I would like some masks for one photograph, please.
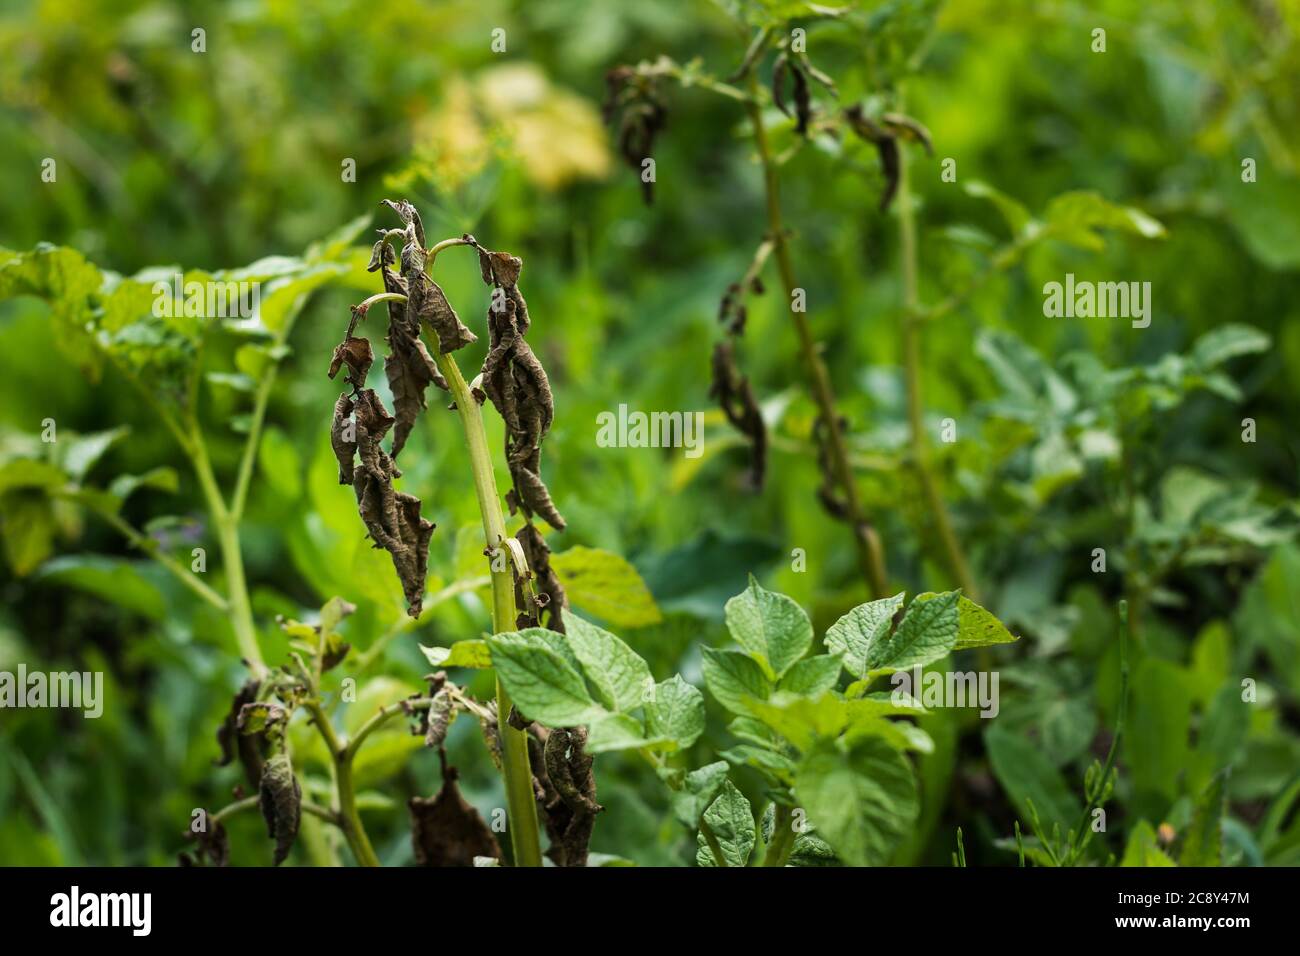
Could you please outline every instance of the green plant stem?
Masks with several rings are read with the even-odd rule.
[[[124,537],[133,546],[141,550],[167,570],[182,584],[219,611],[226,613],[229,608],[226,598],[204,583],[174,559],[160,551],[156,542],[135,528],[114,512],[104,509],[94,508],[95,513]]]
[[[236,525],[242,519],[256,459],[260,448],[261,436],[270,395],[278,374],[278,363],[268,369],[258,387],[250,423],[250,427],[241,459],[231,503],[229,510],[231,519]]]
[[[790,308],[790,312],[799,341],[802,358],[811,380],[813,395],[825,428],[826,449],[844,500],[847,519],[851,526],[861,572],[873,597],[880,598],[887,595],[888,581],[881,540],[875,529],[865,517],[849,460],[828,372],[813,336],[805,313]],[[763,120],[757,79],[751,69],[748,78],[750,94],[746,104],[757,152],[764,174],[768,232],[788,305],[792,304],[796,283],[780,202],[778,169],[772,157]]]
[[[251,610],[251,606],[243,565],[238,523],[229,510],[217,485],[205,445],[196,423],[191,422],[189,428],[192,461],[212,520],[217,532],[227,584],[230,618],[240,652],[255,677],[262,678],[268,673],[261,651]]]
[[[917,251],[915,217],[909,181],[906,147],[899,149],[899,181],[896,199],[900,241],[900,263],[902,294],[902,342],[906,389],[906,399],[912,460],[923,495],[950,571],[967,598],[978,603],[979,594],[964,552],[954,530],[931,467],[928,442],[925,434],[920,349],[920,320],[918,313]]]
[[[303,705],[308,711],[330,754],[334,765],[336,791],[339,805],[337,813],[338,823],[358,864],[362,866],[378,867],[380,863],[366,833],[356,805],[352,760],[354,752],[340,741],[327,714],[318,702],[310,701]]]
[[[763,863],[764,867],[784,867],[793,848],[794,838],[794,830],[792,820],[792,809],[782,804],[777,804],[775,811],[771,843],[768,844]]]
[[[498,677],[496,684],[499,729],[502,745],[502,762],[514,864],[518,866],[542,866],[540,838],[526,733],[511,726],[508,721],[513,703]],[[488,552],[504,547],[506,532],[491,456],[489,452],[480,408],[452,355],[438,352],[436,362],[448,384],[460,418],[467,443]],[[512,629],[516,612],[511,574],[504,562],[493,562],[491,571],[493,632],[498,633]],[[503,570],[494,570],[499,563]]]

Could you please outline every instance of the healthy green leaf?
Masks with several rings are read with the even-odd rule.
[[[666,738],[674,742],[679,749],[688,749],[702,734],[705,727],[705,707],[703,695],[697,688],[683,680],[679,674],[655,685],[653,698],[645,704],[646,730],[651,737]]]
[[[733,713],[743,715],[750,713],[749,706],[751,699],[765,700],[772,694],[773,686],[760,664],[743,652],[710,648],[705,647],[703,651],[703,673],[706,687],[722,706]]]
[[[869,660],[873,654],[873,649],[886,639],[892,626],[893,617],[904,604],[904,592],[894,596],[865,603],[852,609],[833,624],[825,633],[825,642],[829,651],[842,655],[843,665],[851,675],[861,678],[870,670]]]
[[[552,727],[570,727],[589,723],[604,715],[605,711],[592,700],[581,674],[551,644],[550,632],[540,628],[530,628],[522,631],[500,634],[487,639],[493,665],[520,712],[527,717]]]
[[[761,665],[770,678],[778,678],[806,654],[812,644],[813,634],[811,623],[803,609],[789,597],[762,588],[751,575],[748,589],[728,601],[725,607],[726,623],[733,639]]]
[[[639,707],[648,690],[654,683],[646,662],[621,639],[564,608],[562,612],[568,645],[605,705],[613,710],[623,712]]]
[[[703,819],[712,831],[728,867],[744,867],[756,842],[756,830],[750,803],[738,789],[728,780],[724,780],[721,793],[703,814]],[[698,841],[697,863],[701,866],[718,866],[704,835],[699,834]]]
[[[901,753],[878,738],[864,738],[848,750],[826,741],[804,756],[797,769],[794,794],[818,833],[846,864],[858,866],[885,865],[919,813],[919,803],[912,766]]]

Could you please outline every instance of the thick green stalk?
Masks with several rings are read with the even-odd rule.
[[[260,649],[245,577],[237,519],[230,512],[217,485],[202,437],[196,425],[191,428],[191,453],[194,466],[211,518],[216,528],[223,565],[226,574],[230,619],[241,655],[247,662],[254,676],[260,678],[266,675],[267,669]]]
[[[362,866],[376,867],[380,864],[367,835],[356,805],[352,765],[353,750],[341,743],[327,714],[318,702],[310,701],[303,705],[308,711],[330,754],[334,767],[336,790],[338,798],[338,823],[358,864]]]
[[[899,149],[899,181],[896,201],[898,209],[902,298],[902,341],[906,388],[906,397],[912,461],[949,569],[967,598],[979,601],[978,590],[932,471],[923,419],[923,397],[921,375],[920,334],[921,319],[918,306],[917,249],[914,211],[909,183],[906,147]]]
[[[872,597],[881,598],[887,595],[888,580],[880,538],[875,529],[865,517],[848,457],[830,378],[804,312],[790,309],[799,342],[802,358],[811,379],[813,395],[825,428],[826,449],[844,501],[848,521],[851,525],[860,568]],[[757,79],[751,70],[749,76],[750,98],[746,101],[756,148],[764,173],[768,228],[778,269],[786,295],[786,304],[790,305],[797,287],[780,202],[778,170],[772,157],[762,116]]]
[[[511,726],[508,721],[513,703],[498,677],[496,684],[498,719],[513,857],[516,866],[541,866],[540,836],[534,796],[526,733]],[[435,360],[449,386],[465,433],[487,548],[491,553],[505,547],[506,531],[491,457],[488,447],[480,408],[452,355],[439,352]],[[516,613],[513,581],[506,562],[493,560],[491,569],[493,633],[512,630]]]

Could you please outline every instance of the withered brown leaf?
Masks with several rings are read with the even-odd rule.
[[[358,394],[355,415],[356,445],[362,467],[355,469],[353,485],[360,515],[375,546],[388,551],[402,585],[410,616],[418,617],[421,611],[427,572],[428,547],[435,525],[420,516],[421,502],[417,496],[394,490],[392,483],[400,474],[391,458],[382,448],[382,439],[395,421],[373,389],[365,389]]]
[[[339,484],[344,485],[352,485],[354,476],[354,462],[356,451],[355,428],[352,418],[354,403],[347,393],[341,393],[335,404],[330,434],[331,446],[339,465]]]
[[[517,285],[523,261],[507,253],[487,251],[476,244],[479,252],[481,273],[493,292],[487,315],[490,337],[490,346],[481,371],[481,386],[506,423],[505,450],[514,488],[507,500],[527,516],[538,514],[558,531],[566,526],[540,474],[541,446],[554,418],[553,396],[545,369],[524,338],[531,322],[526,302]]]
[[[444,759],[442,787],[433,798],[413,797],[409,800],[412,828],[412,841],[416,865],[434,867],[473,866],[475,857],[502,858],[501,849],[493,833],[477,810],[464,799],[458,788],[456,768],[447,766]]]
[[[268,829],[268,836],[275,841],[274,864],[278,866],[289,854],[299,829],[301,810],[301,788],[295,775],[288,754],[281,752],[271,757],[264,766],[259,789],[259,805]]]

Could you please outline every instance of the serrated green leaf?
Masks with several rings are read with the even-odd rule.
[[[640,721],[631,715],[623,713],[603,715],[591,721],[588,728],[588,737],[584,749],[591,754],[620,750],[643,748],[666,742],[663,738],[653,739],[647,738]]]
[[[728,780],[724,780],[720,794],[704,813],[703,820],[711,829],[728,867],[745,867],[756,842],[756,830],[750,803],[738,789]],[[698,839],[697,863],[702,866],[714,866],[718,865],[704,837],[701,833]]]
[[[946,592],[939,594],[928,592],[914,598],[893,634],[884,637],[872,644],[867,656],[868,674],[888,673],[931,663],[944,657],[954,649],[959,629],[958,592]]]
[[[562,612],[568,645],[605,705],[612,710],[624,712],[637,708],[654,683],[646,662],[621,639],[564,608]]]
[[[827,741],[805,755],[797,768],[794,789],[796,798],[823,839],[846,864],[857,866],[884,866],[920,812],[913,767],[901,753],[878,738],[864,738],[847,751]]]
[[[751,575],[748,588],[728,601],[725,606],[726,624],[733,639],[760,664],[772,679],[778,678],[806,654],[812,644],[813,630],[807,614],[795,601],[784,595],[763,589]]]
[[[854,608],[837,620],[826,632],[824,641],[831,652],[840,654],[845,668],[851,675],[860,678],[867,674],[873,649],[887,637],[892,626],[893,617],[904,604],[904,592],[893,596],[865,603]]]
[[[725,761],[717,761],[685,774],[680,787],[670,792],[670,803],[677,819],[685,826],[692,829],[697,828],[701,816],[720,790],[726,778],[729,766]],[[663,769],[662,776],[671,771]]]
[[[705,706],[703,696],[699,689],[683,680],[679,674],[656,685],[653,699],[645,703],[646,731],[651,737],[666,738],[674,742],[678,749],[690,748],[702,734],[705,727]]]
[[[551,632],[538,627],[521,631],[504,633],[487,639],[494,668],[521,713],[528,718],[552,727],[569,727],[587,724],[603,716],[606,712],[592,700],[581,674],[552,644]]]
[[[649,589],[635,568],[621,556],[599,549],[578,546],[553,555],[550,562],[571,603],[613,626],[628,628],[643,627],[659,623],[663,618]]]
[[[827,654],[809,657],[795,663],[778,683],[778,690],[816,697],[827,691],[834,689],[838,682],[842,667],[840,656]]]
[[[743,715],[750,713],[749,704],[750,699],[766,700],[771,694],[774,686],[758,662],[741,651],[721,650],[705,647],[703,651],[703,673],[707,689],[722,706],[733,713]]]

